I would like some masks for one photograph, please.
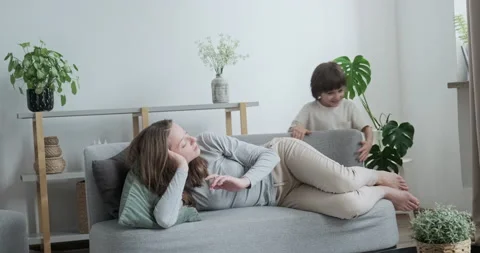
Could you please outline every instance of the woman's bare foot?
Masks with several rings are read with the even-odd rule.
[[[383,171],[378,171],[378,180],[377,185],[386,186],[396,189],[407,191],[408,191],[408,187],[405,180],[399,175],[394,173]]]
[[[383,186],[379,186],[384,189],[385,193],[385,199],[387,199],[391,201],[397,211],[410,211],[415,210],[419,208],[419,201],[417,198],[407,191],[403,191],[401,190]]]

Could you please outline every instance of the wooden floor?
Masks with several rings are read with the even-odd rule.
[[[410,227],[410,218],[408,214],[397,214],[397,221],[399,232],[399,242],[397,246],[397,248],[402,248],[415,246],[415,243],[411,236],[412,235]]]

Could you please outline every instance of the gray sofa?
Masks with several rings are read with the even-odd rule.
[[[399,238],[395,213],[392,203],[386,200],[379,201],[370,212],[353,220],[343,220],[320,214],[279,207],[254,207],[205,212],[200,212],[202,221],[179,224],[168,229],[133,229],[121,226],[107,214],[93,177],[91,161],[110,158],[123,150],[129,143],[114,143],[112,144],[89,146],[84,150],[88,215],[91,228],[90,233],[90,253],[159,252],[192,252],[203,253],[228,252],[232,253],[241,252],[255,253],[266,252],[284,253],[297,252],[301,253],[314,252],[369,252],[395,247]],[[355,159],[355,152],[359,147],[362,136],[356,129],[314,132],[304,140],[329,157],[345,165],[360,165]],[[236,136],[235,137],[254,144],[262,144],[277,136],[287,136],[286,132],[278,134],[263,134]]]
[[[0,210],[0,253],[28,253],[29,251],[28,239],[27,228],[27,221],[26,216],[22,213],[16,211],[6,210]]]

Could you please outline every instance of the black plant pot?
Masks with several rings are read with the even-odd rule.
[[[27,105],[29,110],[33,112],[50,111],[53,109],[54,105],[54,91],[51,89],[44,89],[42,93],[41,94],[37,94],[35,93],[35,89],[27,89]]]

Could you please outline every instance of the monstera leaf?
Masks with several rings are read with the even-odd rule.
[[[347,89],[345,92],[345,97],[352,99],[356,96],[360,96],[366,91],[367,87],[371,80],[371,72],[370,65],[369,61],[365,59],[362,55],[357,55],[352,62],[347,56],[342,56],[335,59],[333,61],[340,65],[344,72],[346,76],[347,82]]]
[[[399,170],[398,166],[402,166],[403,162],[401,158],[396,151],[396,150],[391,147],[387,146],[380,150],[380,147],[376,144],[372,146],[370,152],[370,156],[366,159],[365,164],[366,167],[372,169],[388,171],[392,172],[392,171],[398,174]]]
[[[408,149],[413,146],[414,128],[410,123],[406,122],[399,124],[395,121],[392,120],[387,123],[382,130],[382,145],[389,146],[394,148],[398,151],[398,155],[402,158],[406,154]]]

